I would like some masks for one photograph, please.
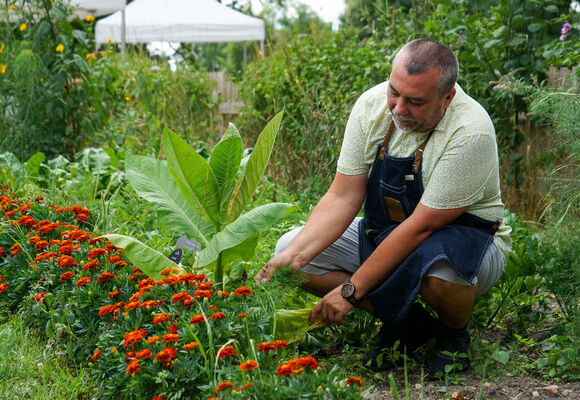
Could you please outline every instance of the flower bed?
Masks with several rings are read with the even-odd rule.
[[[203,274],[170,269],[162,271],[163,280],[153,280],[123,258],[123,251],[89,230],[95,219],[91,211],[81,206],[59,207],[39,197],[30,202],[15,197],[5,186],[0,191],[0,305],[12,311],[33,312],[38,325],[48,336],[66,344],[72,359],[81,365],[89,365],[93,374],[103,383],[103,397],[119,399],[222,399],[232,397],[254,399],[318,398],[323,399],[358,399],[363,397],[362,380],[356,377],[341,377],[338,368],[323,372],[314,356],[298,354],[297,349],[272,336],[271,310],[263,305],[267,300],[248,285],[223,291]]]

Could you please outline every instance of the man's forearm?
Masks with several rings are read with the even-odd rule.
[[[333,193],[327,193],[319,202],[313,211],[306,224],[301,231],[285,250],[287,252],[292,255],[294,261],[293,265],[300,268],[305,265],[336,240],[348,227],[360,209],[360,207],[346,201],[338,195]]]

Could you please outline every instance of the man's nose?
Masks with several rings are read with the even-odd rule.
[[[408,112],[408,110],[403,100],[402,99],[398,99],[393,110],[395,115],[406,115]]]

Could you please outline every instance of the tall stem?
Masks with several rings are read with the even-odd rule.
[[[217,284],[221,284],[222,286],[222,290],[224,289],[223,286],[223,273],[222,256],[222,252],[220,252],[216,261],[215,274],[215,280]]]

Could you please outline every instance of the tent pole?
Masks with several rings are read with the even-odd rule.
[[[264,56],[265,58],[264,49],[264,40],[261,40],[260,43],[260,50],[263,58]]]
[[[126,15],[125,12],[126,2],[125,0],[125,4],[123,7],[121,17],[122,21],[121,26],[121,53],[125,55],[126,37],[126,18],[125,20]]]
[[[244,42],[243,53],[243,60],[244,64],[247,63],[247,42]]]

